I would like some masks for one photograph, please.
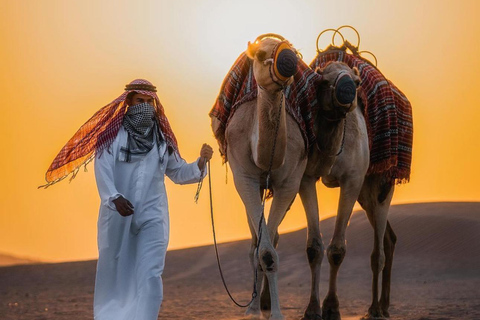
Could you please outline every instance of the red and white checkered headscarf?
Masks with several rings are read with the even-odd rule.
[[[137,79],[126,85],[124,93],[98,111],[85,123],[80,128],[61,150],[55,158],[46,173],[45,177],[47,184],[40,186],[45,188],[62,180],[71,174],[70,180],[74,178],[82,165],[86,166],[89,162],[93,160],[96,154],[108,149],[117,135],[122,123],[127,107],[126,99],[129,93],[134,92],[151,96],[155,101],[155,107],[158,124],[165,138],[169,152],[178,152],[178,148],[177,141],[166,116],[163,108],[156,93],[156,88],[149,81],[142,79]]]

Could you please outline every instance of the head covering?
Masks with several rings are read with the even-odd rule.
[[[104,150],[108,150],[118,133],[123,122],[127,106],[126,99],[129,93],[134,92],[151,96],[155,101],[155,108],[156,118],[167,144],[170,153],[174,152],[178,152],[178,147],[177,142],[156,92],[156,87],[148,81],[143,79],[137,79],[126,85],[124,93],[98,111],[87,121],[80,128],[61,150],[55,158],[46,173],[45,177],[47,184],[40,186],[45,188],[62,180],[72,173],[71,180],[76,176],[81,166],[85,166],[92,161],[97,153],[101,154]]]

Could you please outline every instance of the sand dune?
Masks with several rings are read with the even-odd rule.
[[[21,258],[9,255],[4,254],[0,254],[0,267],[6,266],[21,265],[25,264],[38,263],[38,261],[30,260],[32,259]]]
[[[439,320],[444,319],[480,319],[480,203],[428,203],[395,206],[391,208],[389,219],[398,237],[393,273],[391,300],[391,319]],[[96,261],[55,264],[25,265],[0,268],[0,319],[66,319],[71,320],[92,319],[93,287]],[[212,246],[194,248],[168,252],[164,280],[165,299],[159,319],[243,319],[244,310],[233,305],[224,291],[218,272]],[[347,254],[340,271],[338,283],[338,293],[343,319],[357,319],[365,313],[370,303],[371,272],[369,267],[370,255],[373,243],[373,232],[364,214],[361,210],[353,214],[347,233]],[[305,252],[306,230],[281,235],[278,249],[280,258],[279,286],[282,311],[288,319],[299,319],[308,301],[310,274]],[[219,248],[226,279],[233,294],[243,303],[251,296],[252,274],[248,260],[249,240],[221,244]],[[321,222],[324,241],[327,245],[333,229],[334,219],[328,219]],[[325,296],[328,280],[328,262],[323,260],[320,292]]]

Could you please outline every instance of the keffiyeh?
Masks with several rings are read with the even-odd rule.
[[[155,116],[158,124],[167,144],[170,153],[178,152],[178,146],[177,141],[166,116],[163,108],[156,93],[156,88],[149,81],[142,79],[137,79],[126,85],[124,93],[98,111],[86,122],[81,127],[60,151],[57,155],[48,169],[45,176],[47,183],[41,187],[47,187],[64,179],[71,174],[70,180],[76,176],[81,166],[85,166],[92,161],[97,153],[99,154],[108,149],[114,140],[123,122],[127,106],[126,100],[129,93],[135,92],[151,96],[155,102]]]

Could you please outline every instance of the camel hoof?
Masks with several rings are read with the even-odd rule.
[[[371,314],[367,314],[360,319],[362,320],[385,320],[388,318],[382,317],[384,316],[380,317],[376,317],[369,315]]]
[[[262,306],[261,313],[262,313],[264,318],[267,319],[275,319],[277,318],[272,318],[273,316],[270,309],[263,309],[263,308]]]
[[[383,316],[383,317],[388,318],[390,318],[390,315],[387,309],[382,309],[381,312]]]
[[[305,313],[303,317],[302,316],[301,320],[322,320],[322,316],[321,313],[317,313],[313,314],[309,313],[310,314]]]
[[[248,319],[253,319],[257,320],[258,319],[262,319],[262,315],[261,310],[248,307],[248,308],[245,313],[245,315],[247,318]]]
[[[341,320],[340,312],[338,310],[332,309],[326,309],[324,308],[322,312],[322,319],[325,320]]]
[[[301,320],[322,320],[322,310],[318,302],[318,300],[314,299],[312,299],[307,307]]]
[[[285,320],[285,317],[281,314],[273,315],[275,314],[273,314],[267,319],[272,320]]]
[[[339,310],[339,304],[338,297],[334,294],[330,294],[324,299],[322,309],[322,316],[324,320],[340,320],[341,318]]]
[[[378,310],[369,310],[369,311],[366,315],[361,318],[361,320],[386,320],[387,318]]]

